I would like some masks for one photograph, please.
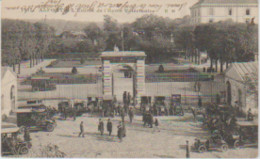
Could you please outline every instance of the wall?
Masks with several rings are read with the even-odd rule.
[[[241,100],[242,110],[243,112],[247,112],[247,108],[248,110],[246,103],[246,88],[244,84],[243,83],[227,77],[225,79],[225,83],[227,83],[229,81],[231,85],[231,105],[234,106],[236,101],[239,101],[239,95],[238,90],[240,89],[242,94],[241,95]]]
[[[255,18],[254,22],[257,23],[258,23],[258,8],[256,7],[231,7],[227,6],[223,7],[213,7],[214,12],[212,16],[211,14],[210,16],[209,11],[211,7],[208,7],[204,6],[206,7],[194,8],[196,9],[191,9],[192,17],[192,23],[194,24],[205,23],[209,23],[210,19],[213,19],[213,22],[224,21],[230,19],[232,19],[233,22],[245,23],[247,18],[248,20],[249,18],[249,23],[253,17]],[[247,16],[246,13],[246,9],[250,9],[250,15]],[[229,15],[229,9],[232,9],[232,15]]]
[[[12,109],[11,106],[12,106],[11,95],[11,87],[14,86],[14,90],[15,104],[17,103],[17,77],[15,76],[8,70],[5,74],[3,80],[2,78],[1,85],[2,97],[3,101],[1,103],[4,105],[1,105],[1,115],[5,114],[5,115],[9,116]],[[16,108],[16,105],[15,106]]]

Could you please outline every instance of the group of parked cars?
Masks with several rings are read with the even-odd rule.
[[[209,151],[214,150],[227,151],[229,147],[230,148],[254,147],[258,147],[258,123],[253,121],[241,120],[237,121],[234,114],[231,114],[235,111],[230,110],[230,107],[228,106],[219,105],[217,110],[216,110],[211,113],[217,113],[218,118],[213,118],[216,114],[212,114],[208,111],[205,111],[209,113],[207,118],[211,119],[212,122],[207,126],[211,132],[211,136],[207,139],[200,139],[196,138],[193,146],[196,151],[201,152]]]

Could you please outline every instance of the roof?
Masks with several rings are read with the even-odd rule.
[[[3,67],[2,65],[1,70],[1,78],[2,80],[7,71],[10,71],[16,78],[16,73],[12,71],[13,70],[9,67]]]
[[[200,1],[193,5],[191,8],[194,8],[201,5],[216,4],[225,4],[223,5],[230,4],[258,4],[258,0],[200,0]]]
[[[19,131],[19,127],[14,127],[12,128],[1,128],[1,132],[2,134],[5,133],[11,133],[18,132]]]
[[[225,73],[227,77],[233,78],[240,81],[244,81],[246,76],[251,77],[253,77],[254,73],[258,74],[258,63],[256,62],[241,62],[239,63],[232,63],[230,67],[226,71],[226,73]]]
[[[52,78],[49,77],[31,77],[31,80],[42,80],[46,79],[47,80]]]
[[[140,51],[105,51],[107,52],[102,52],[101,57],[146,57],[146,54],[144,52]]]
[[[22,109],[17,109],[13,112],[18,113],[26,113],[37,112],[38,113],[45,112],[45,109],[35,109],[26,108]]]

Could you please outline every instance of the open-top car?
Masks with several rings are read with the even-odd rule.
[[[210,138],[206,139],[195,139],[194,147],[196,151],[200,152],[201,153],[206,151],[217,150],[221,150],[222,152],[227,151],[228,147],[228,145],[219,134],[215,135],[212,135]]]
[[[1,132],[1,141],[2,155],[12,154],[13,155],[18,155],[27,154],[32,145],[31,144],[29,141],[25,141],[18,137],[18,133],[20,133],[20,128],[15,126],[16,127],[3,127],[2,125]]]
[[[78,116],[82,115],[82,114],[87,112],[87,107],[85,101],[81,100],[75,100],[74,102],[74,106],[73,107],[76,112],[77,117]]]
[[[237,124],[238,127],[239,141],[237,146],[242,147],[257,147],[258,145],[258,124],[254,122],[250,121],[238,121]]]
[[[49,119],[46,111],[41,109],[37,110],[31,109],[18,109],[15,111],[17,114],[17,123],[18,127],[27,127],[31,130],[44,130],[50,132],[52,132],[56,126],[56,123],[54,119]]]

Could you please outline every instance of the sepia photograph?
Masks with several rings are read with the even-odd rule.
[[[6,158],[258,158],[258,0],[1,0],[1,7],[1,157]]]

